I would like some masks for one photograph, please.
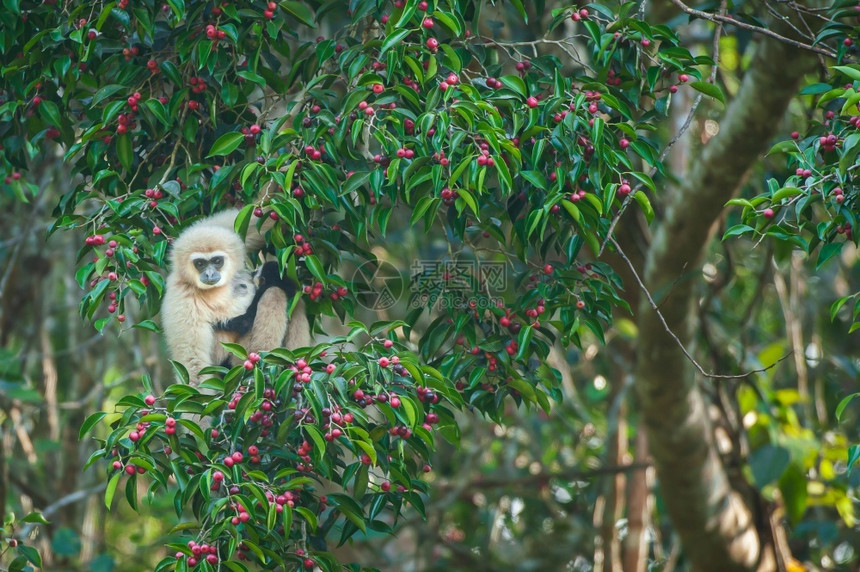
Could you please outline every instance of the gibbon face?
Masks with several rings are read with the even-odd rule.
[[[178,269],[185,282],[202,290],[217,288],[230,284],[233,278],[242,268],[244,261],[244,245],[240,237],[234,232],[227,229],[209,226],[192,226],[174,242],[172,256],[174,268]]]
[[[215,251],[209,254],[196,252],[191,254],[190,260],[198,274],[199,287],[204,288],[209,288],[221,285],[223,277],[222,272],[225,264],[226,254],[220,251]]]

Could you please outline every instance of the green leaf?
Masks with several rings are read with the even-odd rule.
[[[518,352],[516,356],[516,360],[521,360],[527,353],[530,349],[530,345],[534,334],[534,329],[532,325],[527,325],[521,329],[518,338]]]
[[[100,411],[89,415],[81,427],[79,433],[79,440],[83,439],[84,436],[98,423],[108,414],[104,411]]]
[[[228,155],[237,149],[244,140],[244,135],[236,132],[231,132],[223,135],[214,143],[207,157]]]
[[[317,427],[312,425],[307,424],[303,426],[305,431],[308,434],[313,442],[317,452],[321,455],[325,452],[326,448],[326,444],[321,432]]]
[[[701,81],[696,81],[689,84],[692,88],[700,92],[721,102],[725,107],[725,97],[720,88],[713,84]]]
[[[127,133],[118,135],[116,139],[116,146],[117,154],[123,167],[128,171],[130,171],[133,163],[133,153],[131,136]]]
[[[528,97],[528,90],[526,84],[520,77],[512,75],[506,75],[499,78],[502,84],[519,95],[524,98]]]
[[[105,505],[108,510],[110,510],[113,498],[120,478],[123,473],[121,472],[116,472],[111,478],[108,483],[105,494]]]
[[[168,60],[164,60],[159,66],[163,73],[175,84],[179,86],[183,85],[182,77],[176,65],[172,62]]]
[[[816,264],[816,271],[827,261],[840,253],[845,243],[843,242],[832,242],[824,245],[820,250]]]
[[[305,256],[305,263],[308,269],[314,277],[324,284],[329,280],[320,261],[318,257],[314,255]]]
[[[770,200],[775,203],[779,202],[783,199],[789,197],[798,195],[803,193],[802,189],[795,187],[785,187],[780,189],[773,194]]]
[[[20,522],[29,523],[36,523],[46,525],[51,523],[39,512],[32,512],[27,515],[20,520]]]
[[[162,125],[166,127],[170,125],[166,108],[158,99],[149,99],[143,104],[156,118]]]
[[[384,41],[380,50],[379,59],[390,49],[399,44],[413,31],[409,29],[402,29],[387,37],[385,41]]]
[[[633,198],[638,202],[645,216],[648,223],[651,223],[655,215],[655,213],[649,199],[645,193],[641,191],[638,191],[633,194]]]
[[[790,459],[790,453],[786,448],[770,444],[766,444],[752,453],[750,457],[750,467],[753,474],[755,485],[760,489],[780,478],[789,465]]]
[[[45,100],[42,103],[39,110],[41,115],[45,121],[52,125],[59,127],[61,126],[61,118],[58,106],[52,101]]]
[[[860,456],[860,445],[853,445],[849,447],[848,453],[848,459],[847,468],[849,475],[853,466]]]
[[[22,545],[18,545],[18,552],[22,554],[27,560],[38,568],[42,568],[42,559],[40,554],[34,547]],[[69,528],[64,530],[70,530]],[[56,549],[54,552],[57,553]]]
[[[848,300],[852,298],[852,296],[846,296],[836,300],[831,306],[830,310],[830,314],[831,322],[835,320],[836,315],[842,307],[846,304]]]
[[[837,421],[841,422],[841,418],[842,414],[849,403],[856,397],[860,394],[860,393],[852,393],[841,400],[835,410],[835,414]]]
[[[768,155],[776,153],[783,153],[790,152],[798,150],[797,143],[792,140],[787,140],[776,143],[768,152]]]
[[[734,236],[738,236],[744,234],[748,232],[754,232],[754,228],[747,225],[742,224],[738,224],[730,228],[725,232],[723,236],[723,240],[730,237]]]
[[[303,3],[296,1],[281,1],[279,4],[284,10],[309,27],[315,27],[315,24],[313,12]]]
[[[237,76],[241,77],[258,85],[264,89],[266,85],[265,79],[261,76],[255,73],[246,70],[242,70],[237,72]]]
[[[852,65],[850,66],[832,66],[831,70],[832,69],[841,73],[847,76],[855,81],[860,81],[860,66],[856,65]]]
[[[726,202],[724,206],[732,206],[730,205],[739,206],[753,208],[752,204],[749,200],[741,198],[733,198]]]

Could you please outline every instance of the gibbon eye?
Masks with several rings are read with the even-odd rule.
[[[222,256],[218,256],[216,257],[211,258],[211,262],[216,268],[220,268],[223,264],[224,261]]]
[[[205,268],[207,264],[205,260],[201,259],[196,259],[195,261],[194,259],[194,264],[195,268],[199,271]]]

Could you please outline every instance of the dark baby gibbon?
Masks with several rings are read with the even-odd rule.
[[[289,277],[281,276],[276,262],[268,261],[260,268],[254,297],[244,314],[216,325],[216,330],[236,336],[235,342],[241,345],[250,352],[269,351],[277,347],[292,349],[309,346],[311,342],[311,336],[303,301],[299,302],[289,317],[289,306],[297,290],[297,286]]]

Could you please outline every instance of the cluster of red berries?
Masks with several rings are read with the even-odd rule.
[[[248,354],[248,358],[243,364],[244,369],[251,371],[255,366],[261,359],[257,353],[252,352]]]
[[[568,197],[570,201],[575,203],[580,201],[586,196],[587,192],[583,189],[579,189],[571,193]]]
[[[311,145],[307,145],[304,149],[305,153],[310,159],[315,160],[320,160],[325,152],[324,146],[321,144],[318,149]]]
[[[438,162],[442,167],[446,166],[450,164],[450,160],[446,156],[445,151],[438,151],[433,154],[433,159]]]
[[[245,142],[248,146],[252,146],[256,145],[257,135],[261,132],[261,128],[258,124],[253,124],[246,127],[242,127],[240,130],[244,137]]]
[[[118,124],[115,132],[120,135],[126,133],[130,130],[135,129],[137,125],[134,111],[127,113],[118,115],[117,120]],[[136,106],[132,109],[136,109]]]
[[[191,88],[192,93],[197,94],[204,92],[206,89],[207,85],[203,77],[195,76],[188,79],[188,81]]]
[[[350,424],[355,420],[353,414],[349,412],[342,414],[339,405],[333,409],[327,407],[322,410],[324,421],[322,429],[326,431],[324,435],[324,439],[330,442],[344,434],[340,427]]]
[[[441,81],[438,88],[442,91],[446,91],[449,87],[453,87],[459,83],[459,77],[456,73],[450,72],[445,80]]]
[[[568,108],[564,109],[557,113],[553,114],[553,121],[557,123],[561,123],[568,114],[569,112],[575,109],[575,104],[570,104]],[[518,140],[516,144],[518,147]]]
[[[838,204],[842,204],[844,202],[845,198],[843,191],[840,187],[835,187],[831,192],[834,197],[834,201]]]
[[[439,395],[431,389],[421,386],[416,386],[415,388],[418,399],[420,401],[423,403],[429,403],[434,404],[438,403],[439,399]]]
[[[413,78],[405,77],[401,80],[403,85],[415,91],[420,91],[420,84]]]
[[[126,61],[131,61],[133,57],[137,56],[139,53],[139,46],[131,46],[122,50],[123,55]]]
[[[321,282],[317,282],[312,286],[306,286],[302,289],[304,293],[308,294],[311,301],[317,301],[324,294],[324,288]],[[347,296],[349,291],[345,286],[335,287],[332,292],[329,293],[329,297],[332,301],[336,301]]]
[[[143,437],[147,430],[149,426],[149,422],[138,422],[135,430],[130,432],[129,437],[130,440],[135,443]]]
[[[358,105],[359,110],[363,111],[367,116],[371,116],[375,114],[375,109],[366,101],[361,101]]]
[[[217,554],[217,548],[215,545],[203,544],[199,544],[192,540],[188,542],[188,547],[192,550],[192,555],[187,557],[187,565],[194,568],[200,562],[205,561],[212,565],[216,565],[219,560]],[[181,551],[177,551],[174,556],[180,560],[186,557],[185,553]]]
[[[225,38],[226,34],[224,30],[217,28],[214,24],[210,24],[206,26],[205,31],[207,38],[213,41],[217,41]]]
[[[502,87],[502,85],[503,85],[501,81],[493,77],[488,77],[486,80],[486,85],[490,88],[494,89],[498,89]]]
[[[819,142],[821,151],[826,152],[834,151],[840,143],[838,137],[834,134],[828,134],[830,135],[820,137]]]
[[[440,197],[443,199],[443,203],[447,206],[453,206],[454,202],[459,196],[458,192],[447,187],[444,187],[440,193]]]
[[[155,208],[159,205],[157,201],[163,198],[164,194],[162,190],[158,189],[149,188],[144,191],[144,196],[150,200],[149,204],[151,208]]]
[[[128,475],[132,475],[136,473],[143,474],[147,471],[144,467],[135,465],[131,462],[123,467],[122,461],[117,460],[113,462],[112,467],[116,470],[124,470]]]
[[[513,356],[517,353],[519,349],[518,342],[514,340],[509,340],[505,345],[505,351],[508,355]]]
[[[571,15],[571,20],[578,22],[579,21],[588,19],[589,13],[587,9],[583,8],[578,11],[574,11]]]
[[[302,445],[298,448],[296,452],[302,462],[302,463],[297,464],[296,469],[300,472],[312,472],[313,466],[311,461],[310,452],[314,449],[308,441],[303,441]]]
[[[88,246],[96,246],[103,245],[107,242],[104,236],[100,234],[95,235],[87,236],[85,239],[85,244]]]
[[[267,3],[267,9],[262,13],[266,19],[273,19],[278,6],[277,2],[271,1]]]

